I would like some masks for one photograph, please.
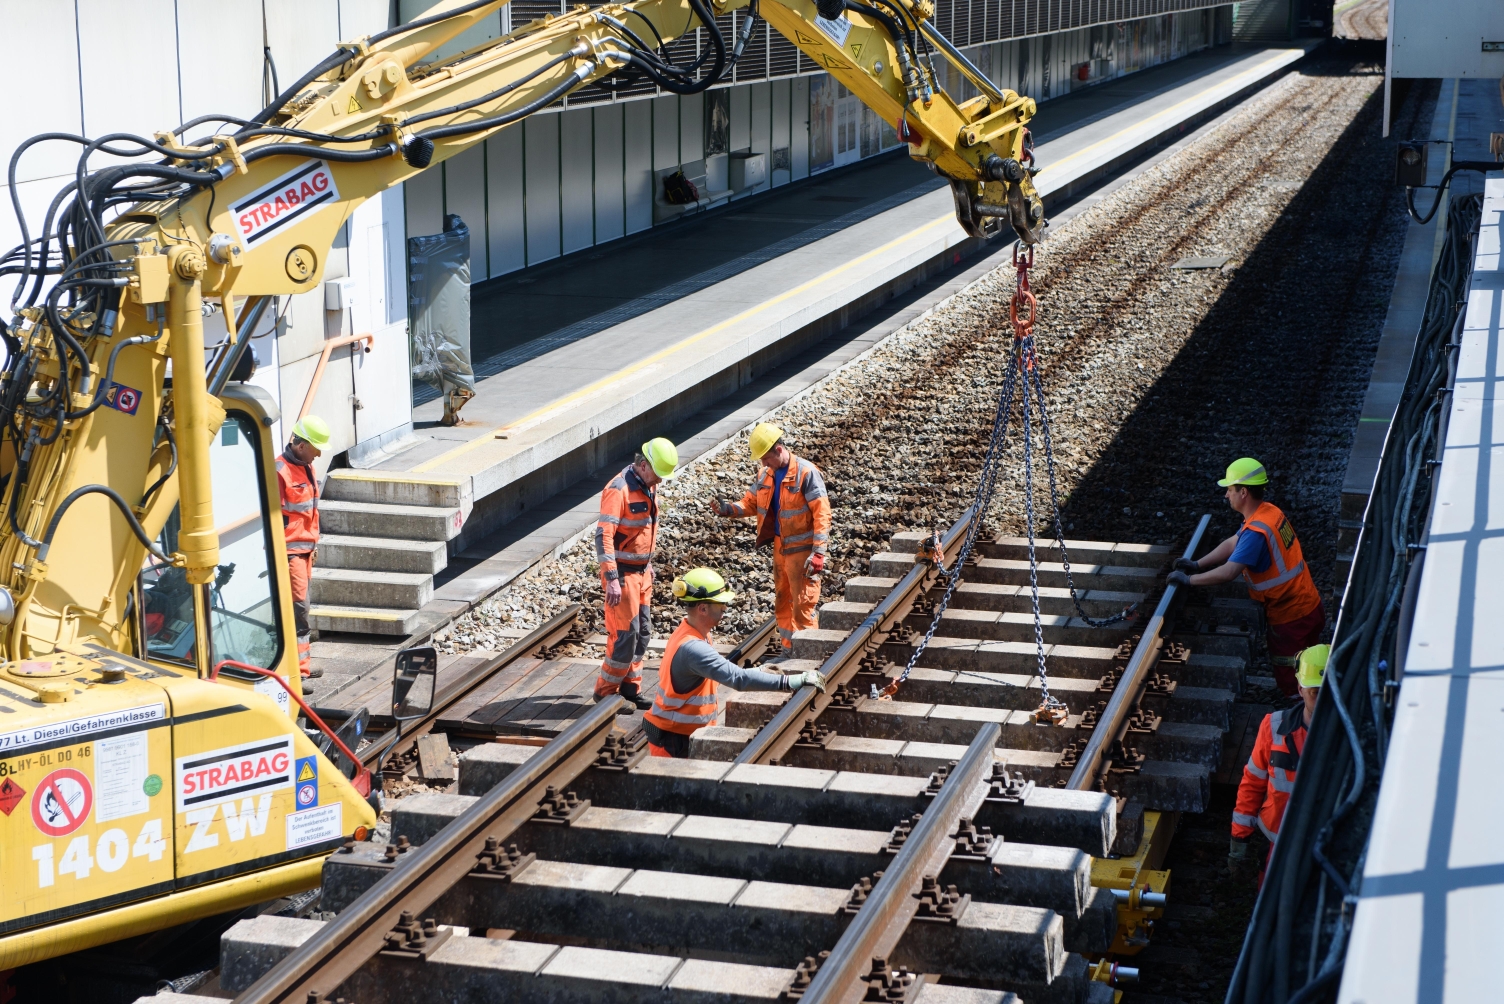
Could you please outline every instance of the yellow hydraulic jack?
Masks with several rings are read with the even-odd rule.
[[[1178,819],[1178,814],[1146,811],[1143,816],[1143,832],[1138,847],[1131,856],[1093,858],[1091,870],[1092,887],[1111,889],[1117,899],[1117,932],[1107,957],[1092,966],[1093,979],[1113,984],[1136,981],[1138,971],[1118,965],[1111,957],[1137,955],[1149,942],[1155,922],[1163,917],[1170,881],[1170,872],[1162,868]]]

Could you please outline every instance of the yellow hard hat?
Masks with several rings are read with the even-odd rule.
[[[706,602],[729,604],[735,601],[736,593],[729,588],[721,575],[712,569],[701,567],[690,570],[684,576],[673,579],[672,594],[682,602],[688,604]]]
[[[772,447],[778,443],[783,435],[783,430],[774,424],[764,422],[756,426],[752,432],[749,443],[752,460],[760,460]]]
[[[1264,485],[1268,483],[1268,479],[1264,466],[1254,458],[1240,458],[1227,467],[1225,478],[1216,482],[1220,487],[1228,487],[1236,485]]]
[[[668,479],[674,475],[678,465],[678,454],[675,445],[667,438],[657,437],[642,445],[641,451],[659,478]]]
[[[1297,681],[1301,687],[1313,688],[1322,686],[1326,667],[1330,653],[1330,646],[1326,644],[1319,644],[1305,649],[1299,654],[1296,675]]]
[[[298,420],[293,427],[291,434],[308,443],[321,451],[329,446],[331,435],[329,427],[323,419],[315,415],[310,414]]]

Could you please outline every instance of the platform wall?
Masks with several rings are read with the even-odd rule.
[[[406,184],[407,230],[413,235],[439,232],[444,213],[459,213],[472,230],[472,279],[497,277],[654,226],[654,172],[703,160],[706,95],[611,98],[594,103],[588,90],[583,100],[534,116]],[[770,165],[789,164],[788,169],[771,169],[768,182],[733,196],[738,199],[894,148],[897,139],[872,113],[804,59],[808,71],[790,77],[729,85],[730,149],[766,154]],[[1229,38],[1217,38],[1218,9],[1204,8],[971,46],[962,51],[996,83],[1044,101],[1183,56]],[[859,121],[864,143],[822,157],[819,119],[811,116],[812,91],[816,108],[824,111],[828,87]],[[937,57],[947,88],[969,98],[976,91]]]

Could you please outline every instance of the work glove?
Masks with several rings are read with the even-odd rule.
[[[827,691],[826,679],[818,670],[787,674],[786,679],[790,690],[797,690],[805,686],[812,686],[822,693]]]
[[[1185,572],[1178,569],[1169,573],[1167,577],[1167,583],[1175,586],[1188,587],[1190,584],[1190,576]]]
[[[622,589],[619,580],[615,579],[607,579],[605,585],[605,601],[608,605],[613,606],[618,605],[622,599]]]
[[[1196,574],[1201,570],[1198,561],[1195,559],[1182,557],[1176,560],[1174,564],[1174,569],[1189,574]]]
[[[1250,844],[1248,840],[1232,836],[1230,840],[1228,856],[1228,870],[1235,875],[1246,875],[1252,871],[1256,863],[1256,858],[1250,853]]]
[[[734,515],[734,510],[731,504],[724,502],[721,498],[717,497],[711,501],[710,506],[713,512],[717,515],[723,517],[730,517]]]
[[[805,565],[805,573],[808,578],[818,578],[822,574],[825,561],[825,555],[816,553],[807,558]]]

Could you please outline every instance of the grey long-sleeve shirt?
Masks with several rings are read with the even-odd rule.
[[[767,691],[790,690],[789,678],[784,675],[738,666],[720,655],[709,642],[696,638],[690,638],[679,645],[670,666],[672,685],[676,693],[684,694],[698,686],[701,679],[707,678],[739,691]]]

